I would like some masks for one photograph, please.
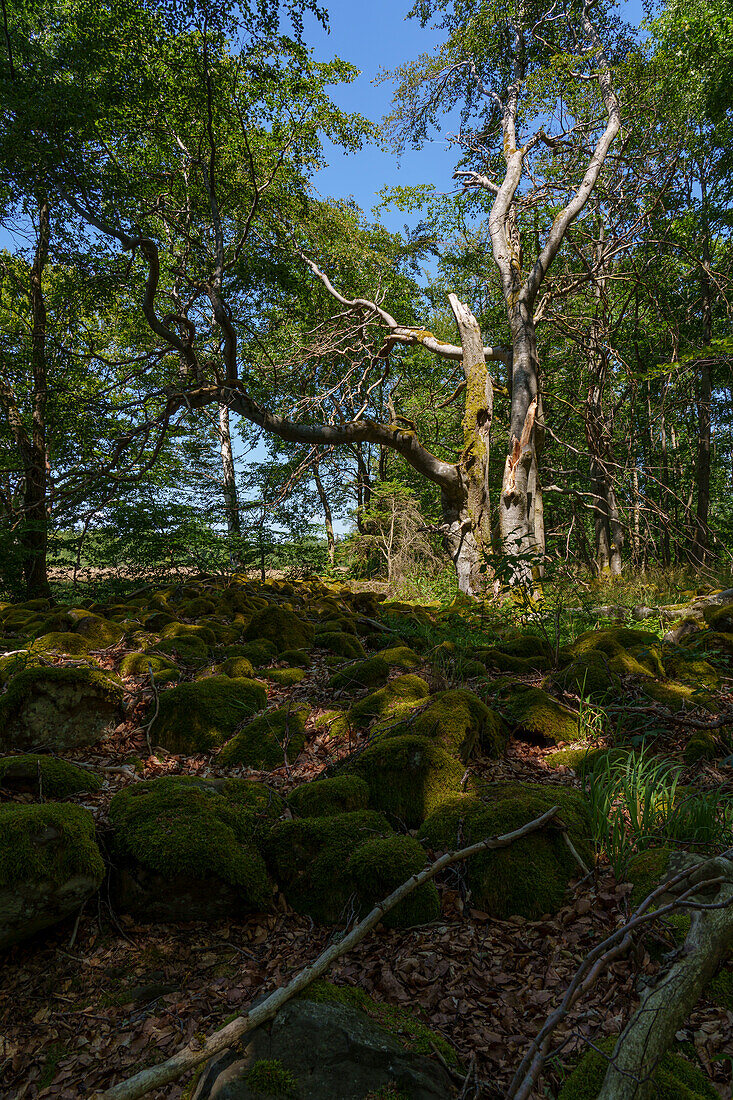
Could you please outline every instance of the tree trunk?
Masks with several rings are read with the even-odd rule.
[[[317,459],[313,469],[314,479],[319,498],[324,512],[325,528],[326,530],[329,562],[333,569],[335,562],[335,538],[330,505],[319,473],[319,464]]]
[[[226,404],[219,404],[219,435],[222,466],[222,479],[227,529],[229,537],[241,535],[241,527],[230,426],[229,409]]]
[[[511,412],[508,453],[505,464],[499,507],[499,520],[503,552],[509,557],[518,559],[514,571],[514,583],[530,583],[533,577],[536,555],[544,549],[544,527],[538,461],[542,443],[542,407],[539,389],[539,368],[536,337],[532,307],[521,299],[510,311],[513,353],[511,380]]]
[[[23,566],[27,592],[30,598],[50,596],[50,588],[47,571],[48,517],[47,483],[48,471],[45,412],[47,399],[46,335],[47,319],[42,282],[44,269],[48,256],[50,234],[49,205],[44,200],[39,207],[39,235],[30,280],[30,296],[32,316],[32,334],[31,363],[33,382],[32,430],[25,459],[24,480],[24,520],[23,529],[24,561]]]
[[[709,361],[703,357],[700,367],[697,407],[698,419],[698,443],[696,461],[697,504],[695,519],[695,530],[692,548],[693,559],[704,565],[709,555],[708,534],[710,494],[711,454],[711,414],[712,382]],[[701,279],[702,319],[702,346],[708,348],[712,341],[712,289],[710,275],[710,244],[707,223],[704,228]],[[707,198],[703,179],[703,204]]]
[[[596,567],[599,576],[607,575],[618,576],[622,570],[623,529],[618,510],[618,506],[610,468],[612,460],[611,427],[603,410],[603,399],[608,367],[608,359],[601,337],[601,322],[596,316],[591,323],[589,333],[589,381],[585,412],[585,429],[590,458],[590,480],[593,497]]]

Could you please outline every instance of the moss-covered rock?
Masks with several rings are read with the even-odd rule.
[[[473,754],[480,749],[487,755],[497,758],[504,751],[508,737],[508,729],[501,715],[489,708],[470,690],[464,688],[450,690],[435,694],[410,723],[398,723],[382,730],[378,727],[379,735],[392,737],[410,733],[434,740],[450,753],[466,763]]]
[[[572,768],[582,779],[590,774],[607,759],[614,760],[628,755],[628,750],[621,748],[610,749],[595,745],[586,745],[581,747],[560,749],[553,752],[544,760],[549,768],[557,768],[563,766]]]
[[[528,687],[522,684],[514,684],[503,693],[501,701],[501,710],[516,735],[551,743],[578,741],[581,735],[577,715],[540,688]]]
[[[246,1076],[246,1084],[249,1092],[254,1100],[298,1100],[300,1092],[295,1074],[285,1068],[279,1059],[259,1059],[253,1063]]]
[[[611,670],[608,656],[600,650],[591,650],[578,656],[552,678],[555,685],[561,690],[587,698],[601,696],[618,689],[619,683],[618,676]]]
[[[614,657],[622,651],[639,648],[643,649],[647,648],[652,649],[660,644],[657,636],[651,632],[629,627],[620,626],[588,631],[582,634],[570,645],[566,647],[563,652],[565,656],[571,659],[594,650],[604,653],[609,657]]]
[[[56,923],[78,910],[79,906],[98,889],[104,876],[104,865],[95,840],[94,821],[89,811],[77,805],[45,803],[41,805],[0,805],[0,948],[4,948]]]
[[[62,759],[46,755],[29,754],[0,758],[0,787],[16,791],[29,791],[40,795],[44,798],[63,798],[77,793],[98,791],[101,787],[102,781],[98,774],[90,769],[82,768]]]
[[[341,738],[349,736],[351,729],[348,712],[338,708],[327,708],[314,718],[312,724],[315,730],[332,738]]]
[[[74,632],[82,636],[89,644],[91,649],[102,649],[113,645],[120,641],[124,635],[124,629],[117,623],[98,615],[94,615],[87,612],[70,611],[68,615],[73,624]]]
[[[277,654],[277,650],[273,643],[266,640],[225,646],[222,651],[222,656],[226,659],[233,657],[243,657],[249,660],[255,669],[263,667],[269,664]]]
[[[86,656],[93,646],[90,640],[74,632],[51,632],[37,637],[30,647],[32,652],[41,654],[50,653],[58,653],[73,656]]]
[[[171,679],[177,679],[179,674],[178,666],[168,658],[140,652],[132,652],[125,655],[120,664],[120,674],[127,677],[149,677],[152,668],[154,683],[166,682]],[[169,674],[158,678],[160,673]]]
[[[340,689],[349,691],[361,688],[375,687],[386,682],[391,669],[396,668],[409,671],[419,666],[420,658],[409,647],[393,647],[381,651],[366,659],[352,664],[336,673],[329,681],[329,686],[336,690]]]
[[[300,818],[279,822],[272,830],[264,848],[268,865],[289,904],[295,909],[325,923],[340,923],[348,915],[355,892],[355,884],[348,865],[352,855],[366,840],[391,835],[393,831],[382,814],[373,811],[364,810],[332,816]]]
[[[325,632],[316,634],[316,645],[345,660],[353,660],[365,657],[365,651],[359,639],[348,633]]]
[[[720,675],[711,663],[682,646],[665,647],[664,656],[664,663],[667,674],[671,679],[694,688],[698,688],[715,690],[720,684]]]
[[[238,765],[264,770],[272,770],[295,760],[305,745],[305,724],[309,715],[309,707],[298,707],[285,707],[268,711],[245,725],[223,746],[217,758],[217,764],[226,767]]]
[[[114,828],[111,843],[115,869],[114,887],[119,907],[147,920],[208,919],[266,909],[271,905],[273,889],[258,845],[282,810],[282,801],[264,785],[245,780],[212,781],[193,777],[177,776],[136,783],[115,795],[110,805],[110,820]]]
[[[349,871],[352,876],[361,907],[367,909],[375,902],[383,900],[412,876],[423,870],[428,862],[425,851],[416,839],[408,836],[395,835],[375,838],[366,841],[358,847],[349,860]],[[440,904],[436,887],[432,881],[420,886],[385,916],[383,922],[388,927],[405,928],[430,922],[440,916]]]
[[[265,679],[282,687],[288,687],[300,683],[305,677],[305,671],[301,668],[275,668],[265,670],[259,674]]]
[[[227,740],[246,719],[265,707],[267,699],[265,688],[258,682],[245,678],[235,679],[225,676],[214,676],[204,680],[179,685],[160,694],[158,715],[151,728],[151,740],[170,751],[184,753],[209,752]]]
[[[411,712],[417,707],[425,703],[429,696],[428,684],[420,677],[414,674],[406,674],[390,681],[386,686],[371,693],[353,705],[349,711],[349,720],[356,729],[364,729],[378,719],[395,719]]]
[[[665,682],[645,682],[642,689],[644,694],[675,712],[684,708],[701,707],[712,709],[715,703],[709,692],[703,689],[696,689],[683,684],[674,683],[669,681]]]
[[[48,748],[60,750],[96,743],[121,720],[123,691],[120,684],[98,670],[86,667],[48,667],[27,669],[12,678],[4,695],[0,697],[0,749],[7,751],[13,748],[33,750]]]
[[[219,672],[231,678],[254,678],[255,671],[251,662],[247,657],[230,657],[223,661],[218,667]]]
[[[17,674],[29,668],[41,667],[44,662],[39,656],[28,649],[23,649],[18,651],[12,651],[0,657],[0,685],[4,686]]]
[[[293,667],[299,667],[305,669],[312,667],[312,661],[310,655],[304,650],[299,650],[288,650],[284,651],[279,655],[281,660]]]
[[[275,646],[278,653],[290,649],[310,649],[313,644],[315,632],[312,624],[304,620],[293,611],[275,605],[271,605],[256,612],[252,617],[245,631],[244,637],[246,641],[268,640]]]
[[[413,735],[387,737],[370,745],[349,765],[349,769],[363,778],[369,787],[371,805],[387,814],[408,828],[416,827],[448,798],[459,790],[465,769],[462,763],[430,738]]]
[[[637,906],[666,878],[672,852],[670,848],[662,846],[637,853],[631,858],[626,877],[633,885],[631,900],[633,907]]]
[[[195,668],[204,665],[210,658],[210,648],[203,638],[196,636],[177,636],[177,637],[162,639],[144,651],[145,655],[168,656],[181,663]]]
[[[706,623],[711,630],[727,634],[733,634],[733,603],[729,603],[719,606],[710,606],[703,609],[703,617]]]
[[[686,765],[693,765],[703,760],[714,760],[719,752],[715,737],[708,731],[701,730],[691,736],[685,748],[684,757]]]
[[[216,645],[217,639],[215,632],[207,625],[191,624],[179,622],[174,622],[165,627],[161,633],[161,638],[165,640],[176,639],[185,639],[196,638],[200,639],[208,646]]]
[[[581,792],[571,788],[534,784],[500,783],[482,790],[483,799],[471,794],[459,795],[447,801],[423,823],[417,837],[435,850],[455,849],[459,835],[466,844],[510,832],[540,816],[554,805],[560,805],[559,820],[549,822],[543,829],[515,842],[506,849],[483,852],[467,861],[467,873],[473,904],[499,919],[517,915],[533,919],[558,910],[562,905],[569,880],[581,873],[564,839],[559,821],[565,826],[576,849],[587,864],[592,864],[591,825],[587,804]]]
[[[700,1070],[677,1053],[667,1051],[652,1076],[654,1100],[716,1100],[718,1093]],[[601,1043],[598,1050],[589,1050],[583,1057],[560,1091],[559,1100],[594,1100],[599,1095],[615,1044],[612,1038]]]
[[[367,808],[369,801],[369,788],[364,780],[354,775],[343,775],[314,781],[296,788],[288,797],[288,805],[297,816],[310,817],[333,816],[337,814],[346,813]]]

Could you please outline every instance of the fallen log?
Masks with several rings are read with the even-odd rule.
[[[94,1093],[92,1100],[136,1100],[154,1089],[169,1084],[222,1050],[237,1042],[250,1031],[273,1018],[282,1006],[327,971],[331,964],[354,947],[382,920],[383,916],[419,886],[431,880],[444,869],[483,851],[503,848],[543,827],[559,813],[559,806],[554,806],[540,816],[508,834],[487,838],[457,851],[445,854],[421,872],[413,876],[372,909],[368,915],[340,940],[332,944],[311,964],[299,972],[287,985],[276,990],[258,1005],[203,1040],[195,1039],[176,1054],[158,1065],[143,1070],[101,1093]]]

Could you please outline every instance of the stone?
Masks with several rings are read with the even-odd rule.
[[[28,668],[14,676],[0,700],[0,749],[7,751],[14,749],[35,751],[47,748],[60,751],[96,743],[121,721],[123,692],[121,685],[98,670],[85,667]]]
[[[226,1051],[214,1058],[204,1067],[193,1094],[193,1100],[264,1100],[259,1078],[265,1062],[270,1073],[280,1069],[280,1096],[312,1100],[361,1100],[393,1083],[398,1093],[416,1100],[447,1100],[455,1094],[449,1074],[436,1057],[413,1047],[418,1046],[398,1026],[386,1027],[362,1009],[335,999],[331,1002],[306,999],[308,995],[285,1005],[270,1024],[255,1030],[242,1041],[243,1052]]]

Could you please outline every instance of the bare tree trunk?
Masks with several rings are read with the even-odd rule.
[[[324,514],[325,527],[327,536],[328,556],[331,567],[335,565],[335,538],[330,505],[319,472],[319,463],[317,458],[313,468],[314,480]]]
[[[222,466],[222,478],[228,536],[239,536],[241,532],[241,526],[230,428],[229,407],[225,404],[219,403],[219,435]]]
[[[51,593],[47,572],[48,512],[47,488],[48,462],[46,439],[47,366],[46,357],[47,318],[42,283],[44,267],[47,261],[50,236],[49,205],[45,200],[39,207],[39,234],[30,280],[30,296],[32,316],[32,338],[31,361],[33,385],[32,431],[24,471],[24,573],[28,597],[45,597]]]
[[[709,361],[704,357],[700,365],[697,406],[698,420],[698,442],[696,464],[697,505],[695,519],[695,530],[692,549],[694,559],[704,565],[709,555],[709,515],[711,459],[711,416],[712,382]],[[706,223],[704,230],[701,277],[702,317],[702,342],[704,347],[709,347],[712,341],[712,289],[710,275],[710,248],[709,231]],[[701,172],[703,208],[706,204],[706,192],[704,176]]]

